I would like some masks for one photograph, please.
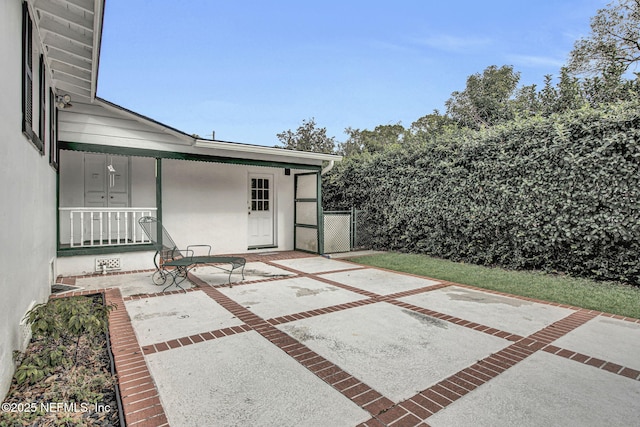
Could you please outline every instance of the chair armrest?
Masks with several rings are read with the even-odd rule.
[[[193,254],[191,256],[193,257],[195,253],[191,248],[196,248],[201,247],[208,248],[208,251],[207,256],[210,256],[211,254],[211,249],[212,249],[211,245],[191,245],[187,246],[187,251],[188,253],[189,251]]]
[[[163,252],[162,257],[163,261],[171,261],[180,259],[185,258],[194,258],[194,251],[188,248],[186,249],[172,248],[174,249],[168,250]]]
[[[184,254],[185,259],[186,258],[190,258],[193,259],[194,255],[194,251],[188,248],[180,251]]]

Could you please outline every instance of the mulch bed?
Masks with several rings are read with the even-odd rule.
[[[39,338],[33,338],[27,349],[21,358],[23,364],[41,355],[45,355],[53,349],[64,355],[66,361],[52,368],[48,375],[36,381],[24,381],[19,385],[15,375],[0,412],[0,427],[11,426],[120,426],[117,396],[116,394],[117,380],[111,372],[111,362],[106,335],[102,332],[93,336],[83,335],[71,344]],[[96,299],[102,300],[101,295],[88,297],[95,303]]]

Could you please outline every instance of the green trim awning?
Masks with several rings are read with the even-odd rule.
[[[241,165],[257,166],[317,171],[321,170],[321,166],[290,162],[285,162],[261,160],[248,158],[241,158],[180,152],[146,149],[82,143],[63,141],[59,141],[58,145],[60,149],[65,150],[89,152],[110,154],[169,159],[200,161],[218,163],[236,164]]]

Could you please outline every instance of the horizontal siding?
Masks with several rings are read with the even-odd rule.
[[[160,144],[184,145],[188,143],[169,133],[160,130],[150,125],[146,125],[123,115],[118,114],[99,105],[73,103],[73,108],[61,111],[59,117],[59,138],[64,141],[105,144],[110,145],[131,145],[126,141],[142,141]]]

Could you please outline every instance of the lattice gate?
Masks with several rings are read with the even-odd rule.
[[[353,209],[349,211],[323,211],[324,232],[323,236],[324,240],[324,253],[331,253],[348,252],[357,249],[369,249],[371,238],[367,225],[366,212]]]

